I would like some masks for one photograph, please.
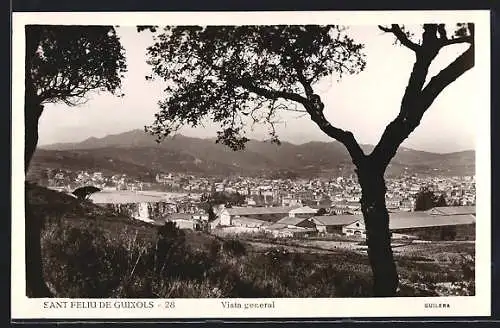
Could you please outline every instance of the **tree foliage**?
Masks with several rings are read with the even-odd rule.
[[[102,190],[98,188],[93,186],[85,186],[76,189],[71,193],[74,195],[79,199],[83,200],[88,198],[91,194],[101,191]]]
[[[62,102],[70,106],[74,106],[80,104],[86,100],[86,96],[89,91],[108,91],[114,93],[120,88],[122,75],[126,70],[124,51],[115,30],[112,26],[82,26],[72,25],[68,26],[56,25],[31,25],[26,27],[28,59],[29,59],[27,70],[40,104]]]
[[[221,192],[214,192],[209,194],[202,194],[201,201],[208,203],[212,205],[225,205],[226,207],[239,206],[243,205],[245,201],[245,196],[244,196],[237,192],[233,193]]]
[[[242,206],[245,202],[245,197],[239,193],[215,192],[210,193],[204,193],[201,197],[202,207],[207,213],[209,217],[210,222],[216,219],[216,215],[213,208],[218,205],[223,205],[228,208],[235,206]]]
[[[146,129],[160,139],[185,125],[198,126],[206,117],[221,125],[216,140],[236,150],[242,149],[248,140],[244,135],[244,126],[250,122],[267,124],[271,141],[280,143],[274,128],[279,110],[305,111],[296,106],[315,96],[309,86],[334,73],[353,74],[362,70],[365,64],[362,47],[347,36],[344,28],[337,26],[307,26],[189,26],[167,27],[156,37],[155,44],[148,48],[149,59],[154,75],[167,80],[166,98],[159,103],[161,111],[156,115],[155,123]]]
[[[320,216],[325,215],[328,213],[325,208],[322,207],[321,209],[320,207],[316,215]]]
[[[447,206],[446,199],[443,194],[437,195],[428,187],[423,187],[417,194],[415,200],[415,211],[425,211],[435,207],[440,207]]]

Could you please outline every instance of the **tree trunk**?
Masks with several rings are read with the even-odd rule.
[[[43,218],[35,216],[30,207],[26,184],[25,184],[25,232],[26,242],[25,247],[27,296],[32,297],[51,297],[52,295],[44,281],[41,248],[41,231],[43,223]],[[38,139],[38,124],[40,116],[43,110],[43,106],[37,102],[37,96],[31,93],[32,89],[29,85],[26,85],[25,102],[25,173],[28,172],[29,166],[37,145]]]
[[[25,210],[26,224],[25,233],[26,239],[25,243],[26,279],[26,288],[27,296],[36,298],[47,297],[53,297],[44,280],[41,247],[41,231],[43,223],[42,218],[36,217],[30,209],[30,205],[26,202]]]
[[[43,218],[34,215],[29,204],[27,185],[25,184],[25,251],[26,273],[26,288],[27,296],[36,298],[45,297],[51,297],[52,294],[45,283],[43,275],[43,267],[41,249],[41,231],[43,223]],[[30,164],[38,142],[38,129],[39,119],[43,111],[43,107],[36,93],[31,77],[31,58],[35,52],[38,45],[38,36],[36,28],[26,27],[26,48],[25,81],[25,102],[24,106],[25,122],[25,174],[27,174]]]
[[[25,173],[27,173],[29,168],[30,163],[36,149],[38,141],[38,129],[39,119],[43,111],[43,106],[39,104],[34,96],[26,94],[25,97]]]
[[[391,234],[389,228],[389,214],[385,202],[386,189],[383,170],[376,170],[374,165],[367,165],[357,170],[358,178],[362,189],[361,208],[365,222],[369,261],[372,269],[373,277],[373,294],[377,297],[386,297],[395,296],[399,281],[391,247]]]

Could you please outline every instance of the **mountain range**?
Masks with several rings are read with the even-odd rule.
[[[203,139],[177,135],[167,138],[160,143],[142,130],[133,130],[128,132],[97,138],[93,137],[77,143],[61,143],[42,146],[36,151],[32,163],[39,168],[48,167],[75,170],[92,169],[114,174],[123,173],[134,176],[148,175],[173,172],[208,175],[227,175],[236,174],[252,176],[273,176],[288,175],[297,176],[340,175],[353,173],[353,166],[348,153],[343,145],[335,141],[329,142],[309,142],[298,145],[286,142],[278,145],[263,141],[251,140],[247,143],[245,150],[236,152],[222,145],[215,143],[215,139]],[[387,175],[397,175],[405,171],[409,173],[452,175],[473,175],[475,168],[475,154],[474,150],[442,154],[421,151],[400,147],[387,170]],[[373,149],[373,145],[360,145],[366,153]]]

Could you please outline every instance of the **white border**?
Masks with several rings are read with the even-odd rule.
[[[415,11],[345,12],[216,12],[195,13],[191,12],[165,13],[156,12],[126,13],[13,13],[13,48],[12,163],[12,263],[11,314],[13,319],[53,319],[62,318],[99,319],[114,318],[128,319],[141,318],[233,318],[256,317],[266,318],[323,317],[352,317],[491,316],[490,291],[491,287],[490,192],[490,87],[490,20],[489,11],[433,11],[419,12]],[[219,299],[175,299],[176,309],[164,309],[162,300],[155,300],[153,309],[121,309],[117,308],[101,309],[44,309],[44,299],[27,299],[25,290],[24,249],[25,245],[24,222],[24,169],[23,135],[24,47],[24,24],[142,25],[178,25],[199,24],[208,25],[317,24],[373,25],[400,22],[407,24],[420,24],[424,22],[456,23],[473,21],[476,25],[476,60],[474,70],[480,72],[482,88],[477,96],[476,186],[477,191],[476,256],[476,296],[466,297],[441,297],[376,299],[372,298],[348,299],[302,299],[298,298],[278,299],[230,299],[244,304],[253,301],[267,302],[274,300],[276,308],[247,310],[241,309],[224,310]],[[451,308],[425,308],[424,303],[449,303]],[[62,301],[77,301],[71,300],[56,299]]]

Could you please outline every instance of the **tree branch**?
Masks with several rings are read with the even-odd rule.
[[[305,77],[300,69],[296,69],[299,81],[304,88],[308,101],[304,106],[311,118],[326,135],[342,143],[348,151],[352,159],[353,163],[357,166],[361,163],[361,159],[364,157],[364,153],[355,138],[352,132],[340,129],[332,125],[326,118],[323,113],[324,104],[321,101],[319,96],[315,94],[309,82]]]
[[[379,29],[385,32],[394,34],[401,44],[410,49],[416,52],[420,49],[420,46],[409,39],[398,24],[393,24],[392,23],[391,28],[389,28],[379,25]]]
[[[325,116],[321,113],[316,112],[308,110],[311,118],[325,134],[334,139],[340,142],[345,146],[349,153],[352,159],[352,161],[357,167],[361,162],[362,158],[365,156],[361,148],[355,138],[352,132],[343,130],[335,127],[329,123]]]
[[[464,37],[460,37],[456,38],[446,39],[442,41],[442,46],[445,46],[455,44],[464,43],[468,43],[472,44],[474,40],[473,36],[466,36]]]
[[[471,45],[467,50],[458,57],[454,61],[432,78],[427,85],[422,91],[421,96],[421,105],[422,115],[432,103],[444,88],[445,88],[463,74],[474,66],[474,45]]]
[[[260,87],[256,86],[249,82],[241,79],[237,79],[239,80],[232,81],[249,91],[266,98],[272,99],[276,99],[281,98],[297,102],[303,104],[307,103],[307,99],[295,93],[278,90],[274,90]]]

